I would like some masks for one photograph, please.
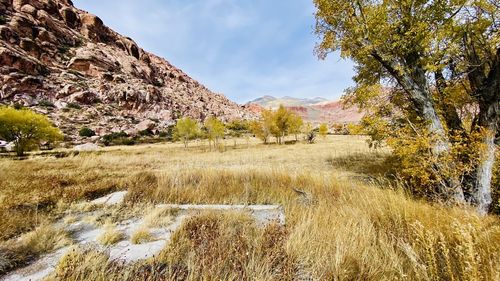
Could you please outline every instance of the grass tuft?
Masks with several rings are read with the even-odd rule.
[[[144,217],[143,221],[143,225],[146,227],[156,228],[160,228],[169,226],[173,221],[177,211],[169,208],[157,208],[153,207],[153,209],[147,213]]]
[[[66,246],[71,244],[72,240],[67,232],[62,229],[47,225],[42,225],[34,230],[23,235],[17,239],[13,239],[0,243],[0,275],[9,271],[10,270],[23,266],[41,255]]]
[[[116,226],[108,224],[103,227],[104,231],[97,239],[97,241],[101,244],[105,246],[110,246],[115,244],[119,242],[124,239],[124,234],[120,231],[116,229]]]
[[[150,242],[154,240],[154,238],[151,233],[147,228],[140,228],[134,232],[131,237],[130,240],[132,244],[141,244]]]

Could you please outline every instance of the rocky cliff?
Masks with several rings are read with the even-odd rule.
[[[202,120],[208,116],[213,115],[226,120],[249,117],[251,113],[220,94],[215,94],[164,59],[147,52],[139,47],[131,38],[125,37],[108,28],[99,17],[75,8],[70,0],[0,0],[0,103],[13,105],[17,104],[29,107],[50,117],[52,121],[74,140],[78,139],[78,129],[84,126],[91,128],[100,135],[121,131],[132,133],[146,129],[162,130],[181,116],[189,116]]]

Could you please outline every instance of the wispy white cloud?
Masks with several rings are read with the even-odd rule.
[[[338,98],[346,88],[352,84],[352,64],[339,58],[338,54],[334,54],[325,61],[320,61],[312,54],[316,38],[312,33],[314,7],[311,0],[269,1],[265,0],[142,0],[103,1],[99,0],[75,0],[75,5],[98,15],[113,29],[136,40],[143,48],[164,57],[214,91],[223,93],[235,101],[244,102],[266,94],[281,96],[286,95],[299,97],[322,96],[328,98]]]

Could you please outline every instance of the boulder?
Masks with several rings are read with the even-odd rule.
[[[75,93],[76,92],[79,90],[73,85],[71,84],[67,84],[57,93],[56,98],[63,98]]]
[[[60,10],[60,14],[63,19],[68,26],[72,28],[75,28],[79,26],[80,22],[79,23],[79,18],[78,16],[72,8],[68,7],[65,7]]]
[[[109,41],[108,31],[105,27],[101,19],[94,15],[86,13],[80,16],[82,26],[81,29],[81,33],[86,37],[92,40],[99,42],[105,42]]]
[[[27,57],[23,57],[7,49],[0,47],[0,66],[9,66],[19,71],[27,74],[38,75],[43,68],[36,62]]]
[[[34,56],[38,58],[39,54],[40,49],[34,41],[28,38],[21,38],[19,46],[24,50]]]
[[[13,0],[12,3],[13,8],[17,11],[20,11],[23,5],[27,4],[31,1],[27,0]]]
[[[10,28],[14,31],[19,35],[25,37],[31,37],[33,32],[33,23],[27,18],[23,16],[17,14],[12,17],[10,24]]]
[[[22,6],[20,10],[22,12],[30,15],[35,16],[37,11],[36,8],[29,4],[26,4]]]
[[[46,42],[53,43],[53,44],[57,42],[57,38],[53,35],[53,33],[48,31],[44,28],[40,28],[38,34],[37,39],[41,41],[42,42]]]
[[[0,39],[4,40],[11,43],[14,43],[18,40],[10,40],[15,38],[13,38],[13,34],[10,28],[6,26],[0,26]]]
[[[135,128],[138,132],[143,131],[149,130],[153,130],[156,126],[156,123],[150,120],[144,120],[136,125]]]
[[[124,46],[117,45],[123,48],[123,46],[128,53],[129,54],[137,59],[139,59],[141,54],[140,55],[140,50],[136,43],[131,39],[129,38],[125,38],[122,43]]]
[[[82,91],[84,92],[79,92],[71,95],[69,98],[69,99],[71,102],[75,102],[87,105],[89,105],[93,104],[98,101],[98,98],[96,93],[89,91]]]
[[[63,101],[58,100],[54,102],[54,106],[58,109],[62,109],[67,107],[68,103]]]

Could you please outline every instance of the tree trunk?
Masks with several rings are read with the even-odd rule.
[[[24,156],[25,144],[25,143],[20,137],[16,137],[18,138],[14,140],[14,148],[16,152],[16,155],[20,157],[20,156]]]
[[[493,173],[493,168],[495,163],[496,145],[496,135],[498,132],[500,120],[500,48],[498,48],[494,59],[491,65],[491,69],[487,75],[484,75],[484,70],[476,66],[470,72],[468,77],[474,93],[474,97],[478,97],[479,109],[480,109],[477,121],[478,127],[485,129],[486,133],[483,143],[486,149],[481,157],[481,161],[478,163],[471,181],[473,186],[470,189],[470,202],[475,205],[480,213],[486,214],[492,201],[491,194],[491,184]],[[478,59],[473,54],[472,59]]]
[[[417,115],[422,118],[424,122],[426,122],[429,133],[435,137],[432,144],[431,150],[434,157],[439,157],[451,153],[451,143],[441,120],[438,114],[430,92],[430,87],[424,70],[419,63],[419,55],[416,53],[407,55],[404,64],[409,67],[409,72],[402,72],[398,70],[398,66],[392,62],[386,60],[375,51],[371,54],[396,80],[401,87],[407,94]],[[460,182],[458,176],[451,176],[453,177],[443,179],[439,192],[447,200],[454,201],[455,203],[462,204],[466,202],[463,190]],[[435,168],[438,175],[446,174],[445,170],[452,168],[444,166],[440,163],[436,163]]]
[[[485,138],[486,149],[481,160],[476,169],[476,174],[475,178],[474,187],[471,193],[472,198],[474,202],[471,202],[477,206],[478,212],[482,214],[486,214],[492,201],[491,192],[491,184],[493,173],[493,169],[495,161],[496,148],[495,139],[495,132],[489,132]]]

